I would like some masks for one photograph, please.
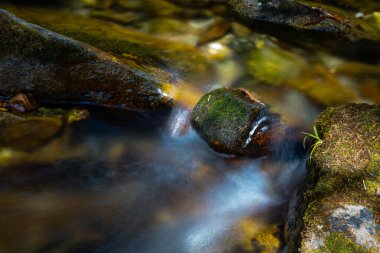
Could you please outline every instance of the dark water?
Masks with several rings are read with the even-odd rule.
[[[239,222],[248,219],[259,228],[265,227],[269,224],[281,224],[284,215],[285,205],[291,191],[304,172],[304,159],[288,149],[286,157],[280,161],[266,158],[261,159],[233,158],[220,155],[211,150],[188,126],[188,111],[180,106],[169,116],[162,117],[152,122],[152,117],[132,116],[116,116],[106,112],[92,112],[90,120],[72,126],[69,132],[60,138],[59,151],[51,147],[51,152],[64,152],[67,157],[52,162],[26,163],[6,167],[1,170],[0,225],[0,252],[6,252],[231,252],[248,235],[238,228]]]

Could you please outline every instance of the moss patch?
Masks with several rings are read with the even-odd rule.
[[[342,233],[331,233],[326,237],[325,242],[325,246],[321,248],[320,252],[333,253],[348,253],[346,252],[355,253],[365,253],[368,251],[363,247],[358,245],[349,238]]]

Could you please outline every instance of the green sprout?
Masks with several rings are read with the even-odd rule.
[[[309,158],[309,164],[311,161],[312,156],[313,158],[313,154],[316,148],[323,143],[322,139],[319,136],[316,126],[314,124],[313,128],[314,134],[311,133],[301,132],[306,135],[304,139],[303,140],[303,144],[304,150],[306,147],[306,141],[309,137],[313,139],[314,141],[314,142],[311,147],[310,147],[308,151],[311,150]]]

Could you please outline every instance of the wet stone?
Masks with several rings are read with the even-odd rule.
[[[243,89],[233,89],[221,88],[206,94],[201,98],[193,110],[191,118],[192,125],[201,137],[215,150],[220,153],[240,155],[246,155],[256,157],[267,155],[271,151],[275,133],[280,123],[279,116],[270,113],[263,103],[254,95]]]
[[[380,35],[379,30],[373,22],[362,19],[357,19],[352,13],[326,5],[322,5],[318,2],[289,0],[280,1],[244,0],[228,0],[230,11],[240,20],[256,30],[258,29],[265,33],[271,34],[284,40],[304,47],[317,48],[341,55],[348,58],[354,58],[364,61],[377,62],[380,55],[379,47],[380,43]]]
[[[8,110],[12,111],[23,112],[35,110],[37,107],[38,109],[38,103],[30,96],[26,94],[22,93],[21,93],[12,97],[6,107],[7,107]]]
[[[64,125],[64,121],[58,117],[42,117],[27,115],[29,116],[19,115],[14,115],[7,112],[0,112],[0,139],[2,147],[9,147],[14,148],[20,150],[32,150],[43,145],[60,132]]]
[[[79,108],[75,108],[67,111],[63,109],[57,108],[54,109],[41,107],[33,112],[13,113],[5,111],[0,111],[0,138],[1,148],[7,147],[24,151],[30,151],[43,146],[55,138],[63,134],[67,125],[74,122],[86,120],[89,116],[89,112],[85,109]]]
[[[169,94],[167,87],[171,86],[173,79],[172,75],[156,68],[138,63],[132,59],[120,59],[88,45],[23,21],[7,11],[0,10],[0,33],[2,37],[0,44],[0,96],[8,97],[23,92],[30,94],[39,102],[57,103],[88,104],[132,110],[152,110],[170,107],[173,101]]]

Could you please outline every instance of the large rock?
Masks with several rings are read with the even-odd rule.
[[[93,47],[26,22],[6,11],[0,9],[0,96],[11,96],[21,92],[32,94],[37,101],[83,104],[90,104],[127,109],[142,110],[155,109],[170,106],[172,99],[168,90],[171,86],[172,76],[155,68],[143,66],[133,61],[118,59]]]
[[[340,54],[345,57],[350,57],[367,61],[377,62],[380,55],[380,32],[375,23],[367,20],[355,18],[353,14],[336,8],[309,1],[289,0],[285,0],[281,1],[275,0],[266,1],[262,0],[229,0],[230,10],[242,21],[249,25],[256,30],[260,30],[266,33],[270,33],[277,37],[295,44],[305,47],[317,48]]]
[[[316,122],[317,130],[320,138],[319,143],[315,148],[308,167],[308,176],[306,181],[292,201],[289,210],[286,228],[286,238],[289,244],[289,252],[301,252],[305,253],[318,252],[380,252],[380,223],[379,218],[380,198],[377,193],[380,188],[380,106],[363,104],[349,104],[335,108],[329,108],[320,114]]]
[[[253,95],[242,89],[233,89],[221,88],[206,94],[201,98],[193,110],[191,118],[192,125],[201,137],[216,151],[227,154],[246,155],[256,157],[266,155],[271,151],[274,140],[280,125],[279,116],[269,113],[267,107],[262,103]]]
[[[161,69],[169,70],[168,72],[188,81],[194,77],[198,80],[200,75],[206,76],[212,73],[212,67],[208,58],[195,47],[189,44],[164,38],[155,37],[155,36],[119,25],[112,22],[108,22],[94,18],[59,9],[21,7],[9,5],[2,6],[0,3],[0,8],[6,9],[29,22],[33,23],[58,33],[88,44],[104,51],[108,53],[122,61],[131,61],[135,62],[139,65],[152,65]]]

